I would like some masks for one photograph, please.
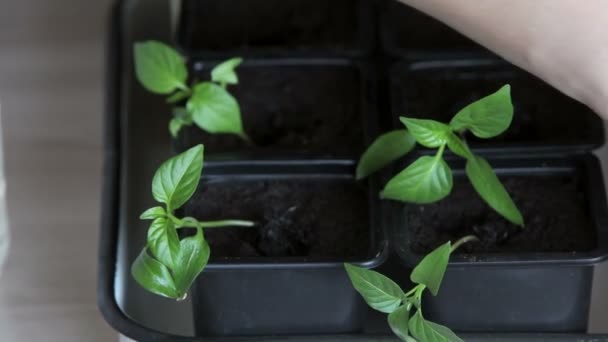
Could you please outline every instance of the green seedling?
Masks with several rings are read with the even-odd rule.
[[[468,236],[459,240],[453,245],[448,241],[424,257],[411,273],[410,280],[417,285],[407,292],[403,291],[400,286],[389,278],[377,272],[346,263],[345,268],[353,286],[360,294],[370,307],[378,311],[388,314],[388,323],[394,334],[403,341],[410,342],[414,341],[425,342],[463,342],[460,338],[448,328],[425,319],[423,315],[422,302],[422,294],[427,288],[433,296],[437,295],[447,267],[451,253],[461,245],[467,242],[477,240],[476,236]]]
[[[151,208],[145,211],[140,218],[144,220],[152,220],[147,235],[147,243],[132,265],[131,273],[135,280],[145,289],[155,294],[175,299],[183,299],[194,280],[203,270],[207,264],[210,254],[210,248],[204,236],[204,230],[218,227],[231,226],[251,227],[255,224],[250,221],[239,220],[199,221],[192,217],[186,217],[180,218],[175,215],[175,211],[185,204],[194,193],[198,186],[203,166],[203,145],[198,145],[164,162],[156,172],[152,182],[152,192],[154,199],[165,205]],[[180,239],[178,235],[178,229],[186,229],[193,230],[196,234]]]
[[[176,51],[166,44],[156,41],[147,41],[134,44],[134,56],[135,70],[137,78],[144,88],[153,93],[168,96],[166,101],[172,104],[186,100],[186,107],[176,107],[169,125],[169,130],[173,137],[176,137],[182,127],[195,124],[200,128],[210,133],[225,133],[237,135],[248,142],[250,140],[244,131],[241,116],[240,106],[237,101],[227,90],[227,86],[238,84],[238,77],[235,70],[242,62],[242,58],[232,58],[216,66],[211,72],[211,81],[194,82],[189,86],[187,85],[188,73],[184,58]]]
[[[463,137],[467,131],[479,138],[485,139],[494,137],[504,132],[510,126],[513,116],[513,106],[511,102],[510,85],[505,85],[498,91],[466,106],[457,113],[448,124],[435,121],[401,117],[400,119],[407,129],[391,131],[378,137],[363,154],[357,168],[356,177],[361,179],[379,170],[391,162],[405,155],[412,150],[417,143],[428,148],[437,148],[435,156],[421,156],[389,181],[381,193],[382,198],[420,204],[432,203],[443,199],[451,192],[453,185],[452,171],[443,158],[443,154],[446,147],[455,154],[466,159],[466,174],[477,192],[489,206],[512,223],[523,227],[524,220],[519,210],[487,161],[471,151]]]

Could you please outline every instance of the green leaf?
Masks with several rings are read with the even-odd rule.
[[[212,80],[221,84],[238,84],[238,78],[235,72],[235,68],[239,66],[243,62],[242,58],[236,57],[223,62],[216,66],[211,72]]]
[[[409,319],[409,330],[412,336],[419,341],[430,342],[465,342],[448,328],[444,326],[425,320],[419,310]]]
[[[483,157],[475,156],[472,158],[468,159],[466,166],[466,172],[470,181],[475,189],[488,205],[501,215],[511,222],[517,225],[524,226],[524,221],[520,212],[510,196],[496,175],[487,161]]]
[[[193,95],[187,103],[187,109],[192,115],[193,121],[202,129],[212,133],[230,133],[244,136],[243,125],[242,125],[240,109],[236,99],[223,88],[211,82],[204,82],[195,86]]]
[[[473,154],[466,143],[455,134],[453,132],[449,132],[447,136],[447,145],[450,150],[457,155],[466,159],[472,158]]]
[[[451,252],[451,244],[449,241],[442,245],[424,257],[419,264],[415,267],[410,276],[411,281],[418,284],[423,284],[430,290],[432,294],[436,296],[438,292],[446,270]]]
[[[187,89],[185,83],[187,79],[187,70],[183,58],[171,47],[163,43],[156,41],[147,41],[134,44],[134,56],[135,70],[137,78],[144,87],[151,92],[161,94],[170,94],[176,89]]]
[[[468,105],[458,112],[453,118],[450,123],[450,127],[459,132],[463,131],[467,129],[479,138],[489,138],[494,137],[506,131],[512,122],[513,114],[513,106],[511,102],[510,85],[505,85],[496,92]]]
[[[148,230],[147,239],[147,245],[154,257],[170,269],[174,269],[180,248],[180,243],[175,226],[171,220],[165,217],[159,217],[153,221]]]
[[[189,91],[179,90],[173,94],[166,99],[166,102],[171,104],[176,103],[190,96],[190,92]]]
[[[169,125],[169,130],[173,138],[177,138],[179,132],[184,126],[188,126],[192,124],[192,120],[191,115],[186,109],[181,107],[173,108],[173,113],[174,117],[170,120]]]
[[[386,313],[390,313],[396,310],[400,305],[405,294],[397,284],[387,277],[377,272],[345,263],[345,268],[354,288],[358,291],[370,307],[378,311]]]
[[[133,277],[138,283],[142,287],[151,292],[159,295],[171,298],[178,298],[176,288],[172,277],[167,267],[153,258],[149,255],[146,248],[144,248],[131,266],[131,273]]]
[[[169,123],[169,129],[170,133],[173,138],[177,138],[178,136],[179,132],[184,125],[184,124],[181,119],[177,118],[172,118]]]
[[[400,117],[401,122],[406,126],[410,133],[413,135],[417,142],[426,147],[433,148],[439,147],[447,142],[447,135],[451,130],[448,125],[432,120],[417,119],[402,117]]]
[[[356,179],[362,179],[382,168],[391,162],[403,156],[412,150],[415,145],[415,138],[406,130],[396,130],[384,134],[378,137],[368,148],[363,154],[358,164],[356,172]]]
[[[145,220],[153,220],[157,218],[166,216],[166,213],[164,208],[159,206],[155,206],[157,207],[150,208],[145,211],[140,215],[140,219]]]
[[[201,229],[197,229],[197,232],[195,236],[185,238],[180,241],[179,253],[173,270],[177,291],[180,296],[183,296],[188,290],[196,278],[204,269],[208,262],[210,254],[210,249],[208,244],[204,238]]]
[[[408,335],[408,331],[409,311],[406,305],[403,305],[388,315],[388,322],[391,329],[395,335],[403,341],[407,341]]]
[[[390,180],[386,185],[381,194],[381,198],[390,199],[420,204],[431,203],[440,200],[448,195],[452,189],[453,181],[452,173],[449,167],[440,156],[422,156]]]
[[[152,187],[153,196],[159,202],[167,204],[168,208],[167,211],[171,211],[179,208],[189,199],[197,188],[202,171],[203,163],[203,145],[198,145],[164,162],[157,171],[153,178]]]

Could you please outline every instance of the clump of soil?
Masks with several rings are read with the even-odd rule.
[[[455,178],[453,192],[442,201],[429,205],[407,206],[408,228],[412,237],[410,248],[415,254],[425,254],[449,240],[453,241],[472,233],[480,238],[480,242],[464,244],[458,251],[459,253],[484,252],[494,253],[505,252],[577,252],[588,251],[596,247],[596,234],[587,210],[585,194],[577,177],[551,175],[553,176],[524,177],[512,176],[500,177],[524,217],[525,223],[524,229],[512,224],[493,211],[477,194],[468,180],[464,178]]]
[[[450,68],[411,72],[401,69],[395,80],[393,90],[393,114],[432,119],[447,122],[461,109],[467,105],[496,91],[505,84],[510,84],[514,109],[513,122],[507,131],[498,137],[490,139],[477,139],[472,135],[468,135],[470,141],[473,146],[498,144],[506,142],[523,144],[527,143],[558,144],[579,144],[595,138],[597,127],[601,127],[600,119],[588,108],[574,100],[562,94],[542,81],[518,69],[481,68]]]
[[[180,41],[182,45],[191,50],[219,50],[273,48],[303,49],[310,48],[340,48],[356,46],[359,39],[358,0],[223,0],[219,1],[199,0],[184,1]]]
[[[205,233],[212,250],[212,258],[233,257],[347,257],[367,257],[370,249],[370,230],[368,208],[368,198],[365,186],[349,181],[323,180],[242,180],[240,181],[209,181],[202,184],[184,209],[185,214],[203,220],[212,220],[235,218],[251,220],[256,222],[258,226],[251,228],[227,228],[207,229]]]
[[[184,149],[203,142],[210,153],[266,150],[283,151],[313,152],[329,156],[342,155],[358,155],[362,152],[364,140],[362,110],[360,104],[362,95],[360,75],[356,67],[348,66],[269,66],[247,67],[243,66],[238,69],[240,81],[239,85],[229,87],[229,91],[233,94],[240,105],[245,130],[255,145],[249,145],[234,135],[220,134],[209,134],[194,126],[185,128],[181,140]],[[209,71],[206,67],[201,73],[208,76]]]

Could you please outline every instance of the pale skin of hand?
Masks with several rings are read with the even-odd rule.
[[[399,0],[404,3],[430,15],[445,23],[498,54],[512,63],[536,75],[564,93],[586,104],[604,119],[608,121],[608,0]]]

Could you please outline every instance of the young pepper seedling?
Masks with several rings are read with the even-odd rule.
[[[442,245],[424,257],[414,269],[410,275],[410,280],[417,285],[406,293],[401,287],[389,278],[377,272],[360,267],[345,263],[345,268],[353,286],[360,294],[370,307],[378,311],[388,314],[388,323],[394,334],[403,341],[409,342],[413,341],[428,342],[462,342],[462,340],[448,328],[425,319],[423,315],[422,304],[422,294],[426,288],[435,296],[437,295],[447,267],[451,253],[464,243],[477,240],[473,235],[462,238],[452,245],[450,241]]]
[[[134,278],[142,287],[151,292],[163,296],[175,299],[183,299],[194,280],[203,270],[207,264],[210,254],[210,248],[204,237],[204,230],[217,227],[232,226],[250,227],[255,225],[252,221],[238,220],[200,221],[192,217],[177,217],[174,212],[185,204],[194,193],[198,186],[203,166],[203,145],[198,145],[182,153],[165,161],[155,173],[152,183],[152,193],[155,200],[166,205],[151,208],[142,213],[140,219],[152,221],[147,234],[147,243],[132,265],[131,273]],[[195,229],[195,235],[179,239],[177,229]]]
[[[168,95],[167,103],[175,103],[187,99],[186,106],[174,108],[173,116],[169,124],[169,130],[173,137],[177,136],[182,127],[195,124],[200,128],[210,133],[225,133],[234,134],[249,142],[250,140],[244,131],[241,116],[240,106],[237,101],[226,89],[228,85],[238,84],[238,77],[235,70],[242,62],[242,58],[232,58],[216,66],[211,72],[211,81],[198,82],[189,86],[186,84],[188,77],[187,67],[183,57],[171,47],[158,41],[147,41],[134,44],[134,60],[136,77],[145,89],[156,94]]]
[[[389,163],[405,155],[413,149],[416,142],[428,148],[438,148],[435,156],[421,156],[389,181],[381,193],[382,198],[420,204],[426,204],[441,200],[451,192],[453,185],[452,171],[443,158],[443,154],[446,147],[455,154],[466,159],[466,173],[476,191],[488,205],[505,218],[516,225],[523,226],[524,220],[519,210],[487,161],[483,158],[473,153],[461,137],[467,130],[477,137],[485,139],[494,137],[506,131],[511,124],[513,112],[509,85],[505,85],[496,92],[468,105],[459,111],[448,124],[436,121],[401,117],[400,119],[407,129],[391,131],[378,137],[363,154],[357,167],[356,176],[361,179],[382,168]]]

